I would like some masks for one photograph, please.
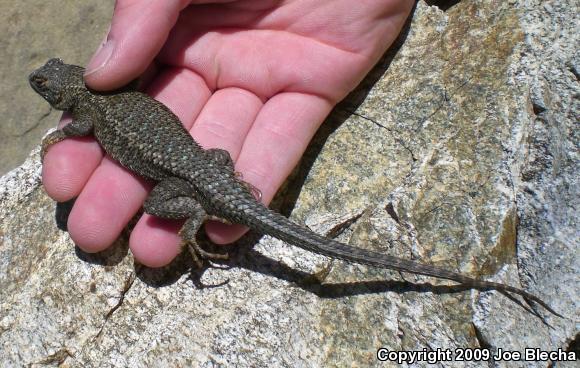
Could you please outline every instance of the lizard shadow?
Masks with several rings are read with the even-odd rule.
[[[82,249],[75,245],[75,253],[79,259],[85,262],[92,264],[103,266],[114,266],[122,262],[127,255],[129,250],[128,243],[125,239],[118,239],[113,245],[106,249],[102,251],[94,253],[89,253],[82,250]]]
[[[95,253],[89,253],[84,251],[75,244],[75,253],[78,258],[88,263],[106,266],[113,266],[121,263],[128,253],[128,241],[129,229],[126,229],[116,241],[113,245],[102,251]],[[64,202],[57,202],[55,209],[55,221],[57,228],[63,231],[68,231],[67,225],[69,216],[77,197]]]
[[[459,284],[443,285],[436,285],[426,282],[412,282],[404,280],[394,280],[390,279],[327,283],[321,280],[320,274],[314,274],[292,268],[253,249],[253,247],[262,235],[254,233],[250,233],[237,243],[229,261],[223,261],[197,269],[193,266],[193,262],[186,252],[177,257],[171,264],[163,268],[153,269],[137,265],[137,277],[142,281],[152,287],[164,287],[178,281],[185,273],[189,273],[189,280],[199,289],[220,287],[227,284],[229,280],[216,284],[206,285],[201,280],[204,273],[209,267],[225,269],[241,268],[285,281],[307,292],[314,294],[322,299],[337,299],[354,296],[392,292],[399,294],[412,293],[430,293],[439,295],[460,293],[474,289],[482,291],[494,290],[489,288],[476,288]],[[498,291],[525,310],[534,315],[538,316],[537,312],[531,307],[507,292]]]
[[[448,10],[452,7],[458,4],[462,0],[426,0],[426,3],[430,6],[435,6],[437,7],[444,12]]]
[[[319,274],[313,274],[291,268],[283,263],[270,258],[253,249],[251,244],[241,244],[239,253],[232,261],[229,266],[240,267],[259,273],[277,278],[292,283],[296,286],[321,298],[326,299],[342,298],[352,296],[393,292],[403,294],[411,292],[418,293],[431,293],[439,295],[460,293],[471,290],[488,291],[496,289],[490,288],[479,288],[460,284],[436,285],[426,282],[412,282],[404,280],[370,280],[346,282],[326,283],[320,279]],[[537,312],[510,293],[496,290],[531,314],[538,316]],[[259,237],[258,233],[250,235],[254,237]]]

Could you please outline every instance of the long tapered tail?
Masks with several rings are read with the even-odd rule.
[[[279,239],[312,252],[355,263],[369,265],[374,267],[401,271],[451,280],[476,289],[490,289],[517,294],[527,299],[534,301],[556,316],[563,317],[538,297],[521,289],[500,283],[480,280],[441,268],[404,259],[369,250],[353,247],[319,235],[294,223],[287,218],[263,206],[257,204],[252,207],[251,215],[245,219],[244,224],[252,229]]]

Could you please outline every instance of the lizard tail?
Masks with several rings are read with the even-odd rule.
[[[259,204],[246,213],[251,215],[243,220],[243,224],[257,231],[274,237],[309,251],[354,263],[369,265],[379,268],[395,270],[451,280],[476,289],[490,289],[517,294],[540,305],[554,315],[564,318],[538,297],[519,288],[500,283],[476,279],[465,275],[438,267],[408,260],[370,250],[354,247],[345,244],[322,236],[294,223],[282,215]]]

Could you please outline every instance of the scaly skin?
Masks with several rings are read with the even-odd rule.
[[[157,183],[144,204],[145,211],[150,214],[168,219],[187,219],[179,233],[197,261],[197,256],[216,258],[221,256],[203,251],[195,242],[195,236],[200,226],[208,219],[216,219],[229,223],[243,224],[256,231],[273,236],[286,242],[313,252],[346,261],[452,280],[472,288],[491,289],[518,294],[541,305],[553,314],[560,316],[539,298],[523,290],[504,284],[479,280],[440,268],[350,246],[321,236],[292,222],[285,217],[267,208],[254,198],[251,187],[239,179],[234,170],[233,163],[228,153],[219,149],[204,150],[192,138],[175,115],[164,105],[140,92],[123,89],[114,92],[100,93],[87,89],[83,80],[84,69],[78,66],[64,64],[60,59],[51,59],[43,66],[29,76],[31,87],[57,109],[68,111],[73,115],[73,122],[46,137],[42,145],[42,156],[49,146],[68,137],[93,135],[111,157],[130,170]]]

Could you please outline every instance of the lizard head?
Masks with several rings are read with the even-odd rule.
[[[63,110],[67,110],[73,107],[76,101],[78,95],[82,93],[86,88],[83,79],[83,75],[84,69],[78,66],[66,64],[60,59],[53,58],[47,61],[47,63],[30,74],[29,78],[29,82],[32,88],[56,109]]]

